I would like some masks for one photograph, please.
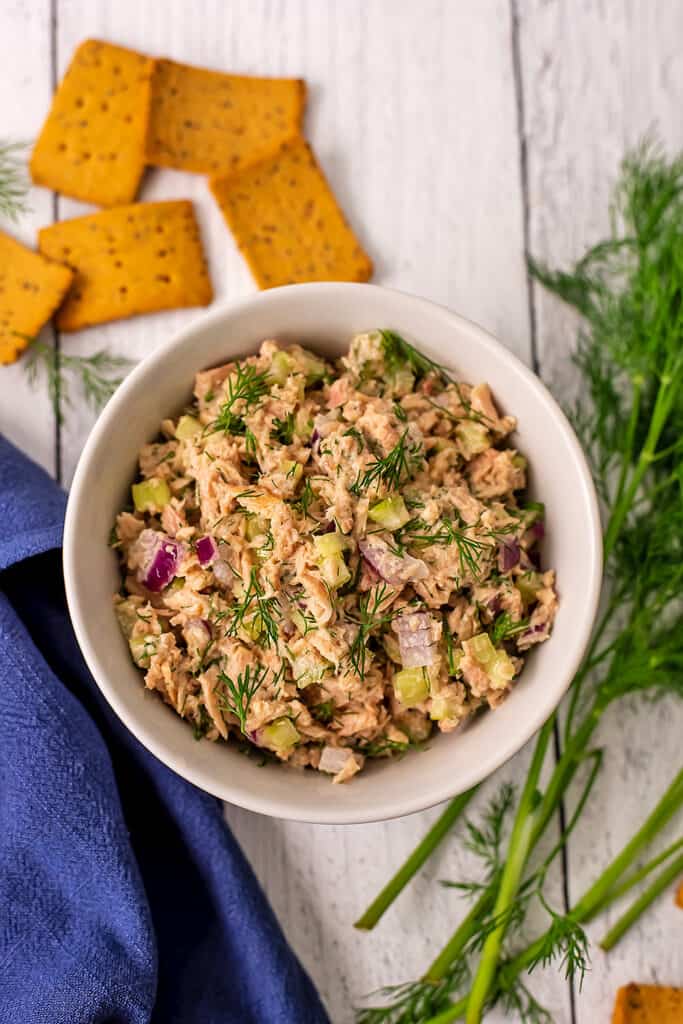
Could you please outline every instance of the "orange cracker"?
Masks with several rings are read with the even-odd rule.
[[[683,879],[679,885],[676,893],[675,902],[678,907],[683,909]]]
[[[302,80],[229,75],[167,60],[155,62],[147,144],[147,160],[152,164],[214,175],[237,169],[274,151],[286,140],[299,133],[305,102],[305,84]]]
[[[683,989],[652,985],[638,985],[633,983],[618,989],[611,1024],[683,1024]]]
[[[0,365],[14,362],[53,314],[71,285],[73,274],[69,268],[53,262],[25,247],[6,234],[0,232]]]
[[[345,219],[308,143],[301,137],[284,145],[276,154],[233,175],[211,179],[211,189],[259,287],[268,288],[286,284],[313,281],[367,281],[372,273],[372,264]]]
[[[32,154],[29,168],[34,182],[83,201],[103,206],[113,206],[130,202],[135,198],[145,165],[145,140],[150,98],[150,83],[153,61],[142,54],[95,40],[87,40],[78,47],[54,97],[52,106]]]
[[[121,318],[173,308],[206,305],[212,300],[213,294],[192,203],[183,200],[130,205],[58,223],[39,231],[39,248],[44,255],[63,261],[73,268],[76,275],[72,289],[57,317],[57,327],[63,331],[71,331]]]

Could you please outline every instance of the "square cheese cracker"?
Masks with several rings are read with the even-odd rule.
[[[25,247],[6,234],[0,232],[0,364],[8,364],[17,360],[27,346],[53,314],[62,301],[73,280],[73,272],[67,267],[56,263]]]
[[[192,203],[182,200],[129,205],[58,223],[41,230],[39,234],[39,249],[45,256],[62,261],[74,269],[75,279],[68,297],[57,316],[57,327],[63,331],[71,331],[125,317],[167,309],[208,305],[213,294]]]
[[[146,158],[151,164],[210,174],[233,170],[268,154],[299,132],[305,103],[305,83],[301,80],[229,75],[166,60],[158,60],[154,68]]]
[[[145,165],[145,141],[149,107],[152,60],[142,54],[95,40],[87,40],[78,47],[53,99],[52,106],[32,154],[30,168],[33,182],[95,205],[112,206],[131,202],[135,198]]]
[[[308,143],[301,137],[286,144],[275,154],[234,174],[211,179],[211,189],[259,287],[264,288],[309,281],[367,281],[372,274],[372,263],[346,221]]]
[[[683,989],[652,985],[629,984],[618,990],[611,1024],[683,1024]]]

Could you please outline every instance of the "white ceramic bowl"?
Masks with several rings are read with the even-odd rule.
[[[207,314],[136,367],[108,404],[87,441],[75,475],[66,515],[64,566],[70,612],[80,646],[102,692],[122,721],[151,752],[183,777],[220,798],[258,812],[289,819],[329,823],[369,822],[411,813],[452,797],[488,776],[524,745],[558,704],[578,666],[594,621],[601,580],[601,536],[596,496],[582,451],[561,410],[537,377],[481,328],[445,309],[415,297],[369,285],[324,283],[293,286],[267,291]],[[533,652],[513,693],[501,707],[485,714],[456,734],[434,736],[425,751],[371,764],[348,785],[332,786],[329,776],[275,765],[262,767],[225,744],[195,741],[190,727],[142,685],[142,676],[133,663],[112,611],[112,596],[119,587],[118,568],[107,541],[116,513],[128,499],[139,447],[156,435],[162,419],[180,410],[190,397],[194,372],[253,352],[264,338],[299,342],[331,358],[344,351],[352,334],[375,327],[393,328],[467,382],[488,382],[502,411],[518,416],[516,443],[530,460],[532,493],[547,504],[544,564],[556,568],[561,605],[551,639]]]

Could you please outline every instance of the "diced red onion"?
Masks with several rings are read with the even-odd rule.
[[[536,540],[540,541],[544,539],[545,535],[545,526],[543,520],[536,520],[530,528],[530,532],[531,531]]]
[[[320,761],[318,766],[319,770],[330,774],[337,774],[343,770],[349,759],[354,757],[353,751],[347,748],[343,748],[326,745],[322,751]]]
[[[213,563],[212,570],[217,581],[225,588],[230,588],[234,580],[234,574],[230,567],[226,562],[219,558],[217,558]]]
[[[318,430],[314,429],[311,435],[309,442],[308,442],[311,448],[315,449],[319,442],[320,438],[320,434]]]
[[[198,559],[203,568],[212,564],[218,553],[218,544],[212,536],[205,536],[198,539],[196,543],[196,550]]]
[[[185,634],[187,639],[192,639],[197,647],[200,648],[208,643],[212,637],[212,629],[209,621],[198,617],[193,617],[186,622],[185,629]]]
[[[513,538],[504,540],[499,546],[498,553],[498,567],[501,572],[506,572],[510,570],[519,563],[520,557],[520,546],[517,539]]]
[[[412,580],[419,580],[427,578],[429,574],[428,566],[421,560],[406,554],[399,556],[390,551],[385,542],[378,538],[367,538],[359,542],[359,548],[364,559],[377,573],[383,580],[391,585],[400,587]]]
[[[143,530],[137,542],[140,567],[138,577],[143,585],[151,592],[157,593],[164,589],[172,581],[175,576],[184,551],[183,545],[160,532],[151,530]]]
[[[426,613],[417,612],[410,614],[405,614],[394,620],[392,627],[398,635],[401,660],[404,668],[425,667],[434,664],[438,657],[438,641],[440,637],[442,625]]]

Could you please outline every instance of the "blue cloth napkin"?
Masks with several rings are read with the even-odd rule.
[[[125,729],[101,697],[77,648],[64,601],[60,552],[65,496],[46,474],[0,437],[0,1023],[5,1024],[168,1024],[325,1024],[328,1018],[309,979],[286,942],[250,868],[222,818],[220,803],[175,775],[152,756]]]

